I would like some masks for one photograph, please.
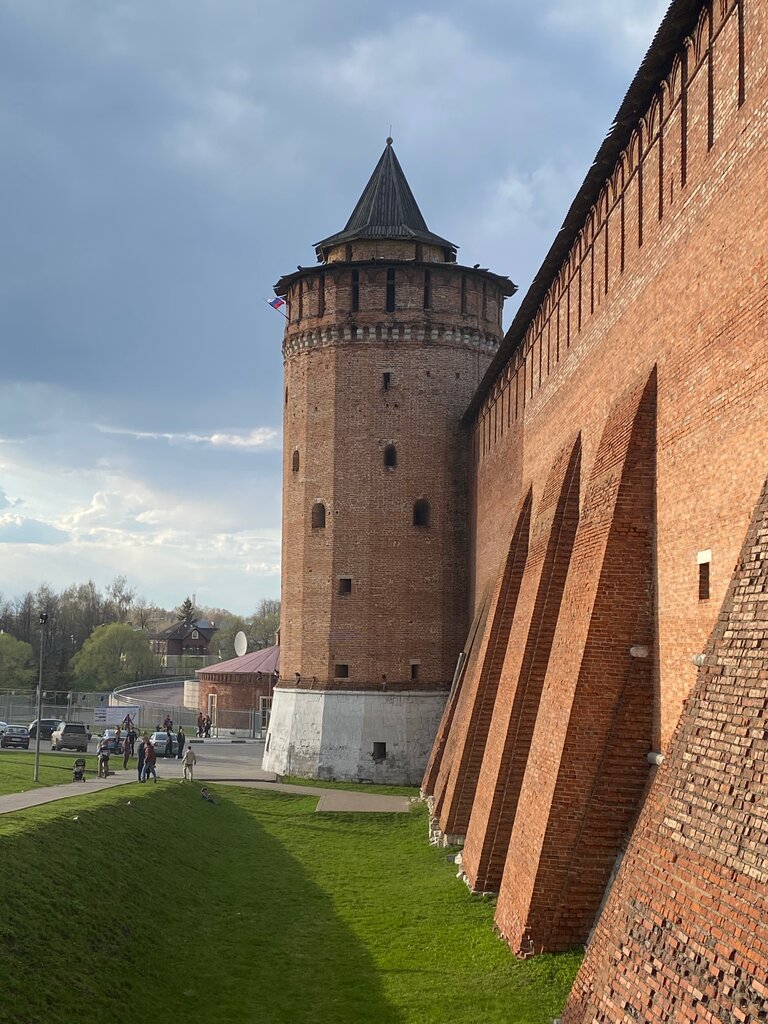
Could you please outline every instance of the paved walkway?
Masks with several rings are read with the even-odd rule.
[[[396,796],[338,789],[324,789],[319,787],[295,785],[282,783],[257,781],[228,781],[222,780],[217,784],[282,792],[306,797],[311,796],[320,797],[315,812],[361,812],[384,813],[407,813],[410,809],[410,798],[403,796]]]
[[[408,813],[411,801],[407,797],[302,786],[263,781],[243,780],[219,780],[216,784],[283,792],[307,797],[312,795],[318,798],[316,812]],[[52,802],[85,795],[136,781],[136,771],[129,770],[110,777],[106,780],[92,778],[81,784],[70,782],[8,795],[0,796],[0,815]],[[162,785],[169,780],[163,779]]]
[[[65,799],[84,795],[136,781],[136,775],[135,771],[112,776],[105,780],[96,778],[87,779],[85,783],[68,783],[43,787],[18,793],[0,796],[0,814],[6,813]]]

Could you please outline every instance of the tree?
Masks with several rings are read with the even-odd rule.
[[[7,633],[0,633],[0,687],[12,689],[23,689],[30,688],[35,682],[35,671],[31,664],[33,656],[33,649],[31,644],[19,640]]]
[[[126,624],[112,624],[97,627],[84,643],[82,648],[72,659],[71,664],[74,676],[83,689],[108,690],[160,675],[160,660],[151,650],[148,638],[142,633],[134,630]]]
[[[249,635],[258,647],[273,646],[276,642],[276,635],[280,621],[280,600],[274,599],[262,599],[250,621]]]
[[[176,610],[176,616],[178,621],[190,625],[200,616],[189,596],[188,596]]]

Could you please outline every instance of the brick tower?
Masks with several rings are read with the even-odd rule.
[[[284,412],[281,673],[275,692],[264,765],[269,770],[315,777],[418,783],[424,770],[466,632],[467,585],[468,443],[459,421],[501,341],[502,303],[516,288],[506,277],[456,264],[456,246],[429,231],[389,140],[344,230],[316,244],[318,264],[282,277],[274,290],[288,302],[283,348],[285,371]]]

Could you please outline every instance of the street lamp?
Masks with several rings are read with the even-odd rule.
[[[35,745],[34,776],[34,781],[39,783],[39,765],[41,730],[42,696],[43,692],[42,688],[43,672],[43,650],[44,628],[48,618],[47,613],[41,612],[39,616],[40,630],[39,678],[38,678],[37,701],[37,715]]]

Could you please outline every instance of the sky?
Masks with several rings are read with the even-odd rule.
[[[283,0],[279,6],[258,0],[0,0],[0,594],[11,598],[46,582],[57,590],[92,578],[101,588],[121,573],[148,602],[171,608],[192,594],[200,604],[248,615],[263,597],[279,597],[283,318],[266,304],[280,275],[315,262],[313,243],[344,227],[389,135],[430,230],[459,244],[459,261],[510,276],[521,289],[507,307],[507,325],[549,247],[663,16],[667,0],[388,0]]]

